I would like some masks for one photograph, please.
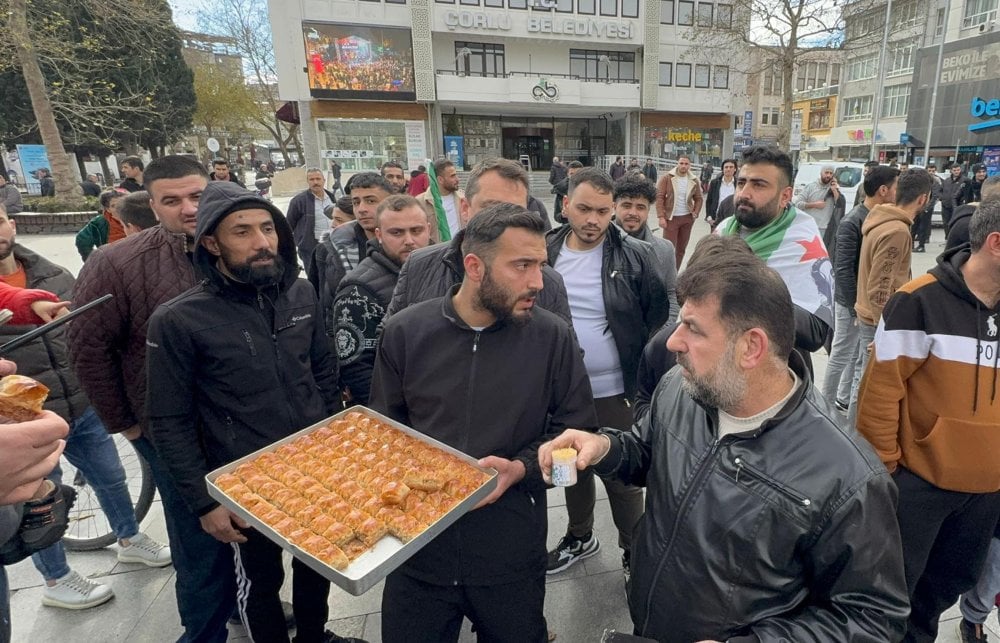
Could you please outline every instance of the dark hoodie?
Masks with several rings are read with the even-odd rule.
[[[883,325],[875,337],[873,353],[859,390],[858,430],[870,441],[890,471],[901,465],[938,488],[965,493],[991,493],[1000,490],[1000,405],[998,363],[1000,305],[989,310],[967,287],[961,269],[972,253],[967,247],[945,251],[932,271],[907,283],[890,299],[883,311]]]
[[[955,209],[951,218],[948,223],[946,241],[946,251],[957,248],[964,244],[968,244],[970,240],[969,235],[969,226],[972,216],[975,212],[979,204],[977,203],[967,203]]]
[[[296,278],[299,270],[291,229],[282,213],[267,201],[230,182],[211,182],[200,197],[194,264],[202,283],[159,307],[150,320],[147,341],[148,386],[147,409],[151,436],[190,509],[201,516],[218,505],[207,494],[203,476],[214,468],[248,454],[333,414],[339,399],[336,362],[329,349],[315,292],[307,281]],[[202,238],[213,233],[221,220],[234,211],[252,208],[266,209],[273,216],[278,238],[278,253],[285,265],[278,284],[258,288],[230,280],[216,268],[217,258],[201,245]]]

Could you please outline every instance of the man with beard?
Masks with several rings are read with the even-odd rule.
[[[666,344],[679,363],[657,385],[650,408],[628,432],[604,428],[597,433],[569,431],[539,449],[539,467],[549,477],[554,449],[572,447],[578,451],[577,469],[591,468],[599,475],[646,487],[645,514],[636,533],[628,601],[636,634],[658,641],[754,643],[761,641],[898,641],[908,612],[893,481],[863,438],[831,420],[802,360],[793,350],[793,303],[782,278],[755,256],[735,251],[700,257],[679,276],[680,323]]]
[[[782,277],[791,294],[794,307],[795,348],[800,350],[811,373],[810,353],[821,348],[833,323],[833,290],[832,267],[815,220],[792,205],[792,165],[790,157],[776,148],[760,146],[751,148],[744,153],[742,166],[739,170],[734,215],[719,223],[716,232],[724,236],[737,235],[744,239],[756,255],[762,259]]]
[[[950,222],[954,211],[964,197],[966,189],[966,180],[963,175],[963,169],[961,163],[955,163],[950,168],[950,175],[941,182],[940,196],[942,209],[941,213],[942,219],[946,232],[950,229]]]
[[[278,593],[283,580],[282,549],[209,497],[204,477],[210,470],[253,452],[331,415],[338,408],[337,363],[329,351],[315,293],[306,280],[299,280],[293,232],[281,212],[268,201],[229,182],[213,182],[202,193],[194,242],[194,264],[203,282],[159,307],[150,319],[147,339],[148,379],[147,414],[151,436],[189,510],[199,517],[202,529],[220,543],[233,543],[240,616],[252,640],[289,641]],[[342,641],[325,630],[329,582],[295,558],[292,563],[297,642]]]
[[[956,198],[956,207],[969,203],[977,203],[981,201],[981,190],[983,183],[987,177],[987,171],[985,166],[981,164],[977,164],[972,167],[973,177],[966,182],[964,190],[960,196]]]
[[[425,249],[415,251],[401,269],[387,315],[390,316],[415,303],[446,295],[452,287],[462,282],[464,275],[463,254],[461,248],[465,233],[460,231],[449,243],[434,244]],[[515,161],[492,157],[481,162],[470,172],[465,199],[461,203],[460,217],[463,227],[489,205],[502,202],[526,207],[528,203],[529,179],[525,168]],[[547,265],[542,267],[542,275],[545,285],[536,303],[540,306],[570,322],[570,314],[565,288],[560,274]]]
[[[459,188],[460,183],[454,163],[446,158],[442,158],[435,161],[433,166],[440,198],[440,204],[443,210],[451,238],[455,236],[462,227],[460,216],[461,203],[466,197]],[[438,214],[433,193],[433,185],[422,194],[417,197],[426,210],[431,228],[431,238],[436,243],[441,241]]]
[[[412,252],[429,244],[429,227],[426,214],[416,199],[407,195],[392,195],[380,203],[376,215],[376,240],[369,242],[367,257],[345,277],[338,289],[330,321],[335,324],[334,337],[337,355],[341,368],[341,382],[356,403],[367,404],[370,391],[371,372],[374,366],[379,330],[398,278],[400,268]]]
[[[231,182],[245,189],[245,185],[231,170],[229,164],[225,159],[217,158],[212,161],[213,171],[210,175],[210,181]]]
[[[445,296],[412,305],[386,321],[372,380],[371,407],[434,438],[459,449],[499,472],[495,491],[386,578],[382,599],[382,636],[385,643],[457,641],[464,616],[470,619],[480,640],[543,643],[548,639],[543,609],[545,590],[546,490],[538,466],[537,447],[555,432],[570,427],[592,428],[596,423],[590,389],[578,346],[566,321],[535,305],[543,285],[542,268],[547,259],[542,221],[522,206],[498,202],[480,211],[465,227],[462,244],[463,279]]]
[[[815,181],[805,185],[798,198],[795,202],[795,206],[813,217],[821,233],[825,232],[826,228],[830,221],[835,206],[840,197],[839,187],[834,176],[834,166],[826,165],[821,168],[820,177]]]
[[[403,168],[398,161],[391,160],[384,163],[380,169],[381,176],[387,180],[392,187],[394,193],[399,194],[404,193],[406,185],[406,180]]]
[[[615,182],[613,197],[616,223],[632,237],[650,244],[656,259],[656,264],[662,276],[670,307],[667,321],[672,321],[676,316],[678,309],[675,290],[677,272],[673,245],[667,240],[652,234],[647,225],[650,209],[655,201],[656,191],[654,183],[641,175],[628,175]]]
[[[584,354],[584,362],[593,392],[597,416],[601,425],[627,430],[632,421],[631,403],[635,398],[638,361],[647,340],[668,318],[669,306],[661,272],[656,267],[657,259],[649,245],[633,238],[612,225],[614,184],[608,174],[597,168],[583,168],[570,179],[564,210],[569,223],[547,234],[548,263],[562,275],[568,295],[574,329]],[[596,486],[592,475],[587,471],[575,485],[566,488],[567,533],[549,554],[547,572],[553,575],[600,551],[600,543],[593,529]],[[625,485],[615,479],[605,483],[622,553],[623,570],[628,578],[632,533],[642,513],[642,491],[638,487]]]
[[[188,508],[164,463],[149,438],[146,422],[146,336],[148,321],[156,307],[196,285],[191,256],[199,199],[208,182],[208,171],[198,162],[183,156],[166,156],[153,160],[145,170],[144,182],[160,224],[116,243],[95,249],[81,270],[75,288],[74,302],[79,306],[111,292],[114,301],[80,315],[68,328],[71,357],[82,387],[109,432],[123,434],[149,464],[162,501],[173,561],[177,574],[175,586],[179,614],[187,639],[202,641],[226,641],[228,620],[234,610],[235,584],[231,551],[202,530],[198,516]]]

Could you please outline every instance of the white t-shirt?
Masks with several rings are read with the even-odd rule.
[[[323,200],[314,199],[315,208],[314,213],[314,235],[317,241],[321,240],[324,233],[328,232],[331,227],[331,220],[324,215],[324,210],[328,205],[332,205],[332,202],[327,194],[324,192]]]
[[[687,199],[690,177],[684,177],[676,176],[673,212],[673,217],[680,216],[690,215]]]
[[[718,203],[721,204],[726,198],[735,194],[735,178],[732,182],[728,183],[724,179],[720,182],[720,186],[718,199]]]
[[[448,223],[452,238],[458,233],[461,228],[460,220],[458,210],[458,196],[456,192],[451,194],[441,196],[443,206],[445,210]]]
[[[584,362],[595,398],[610,397],[624,392],[624,380],[618,351],[608,323],[603,297],[602,273],[603,269],[603,242],[592,249],[584,251],[574,251],[564,244],[554,268],[562,275],[566,287],[573,324],[579,342],[584,351]]]

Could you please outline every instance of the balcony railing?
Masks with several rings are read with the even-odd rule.
[[[793,100],[819,99],[839,95],[839,85],[830,85],[809,90],[801,91],[797,91],[793,93]]]
[[[459,71],[452,69],[437,69],[436,74],[464,77],[504,78],[517,77],[537,77],[578,80],[584,82],[589,82],[613,84],[639,84],[640,80],[634,79],[598,78],[582,77],[578,75],[539,72],[513,71],[503,73],[469,72]]]

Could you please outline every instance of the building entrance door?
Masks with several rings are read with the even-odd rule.
[[[530,160],[532,170],[543,170],[551,168],[552,152],[552,130],[540,128],[505,128],[502,130],[503,136],[503,154],[504,158],[516,160],[525,154]]]

